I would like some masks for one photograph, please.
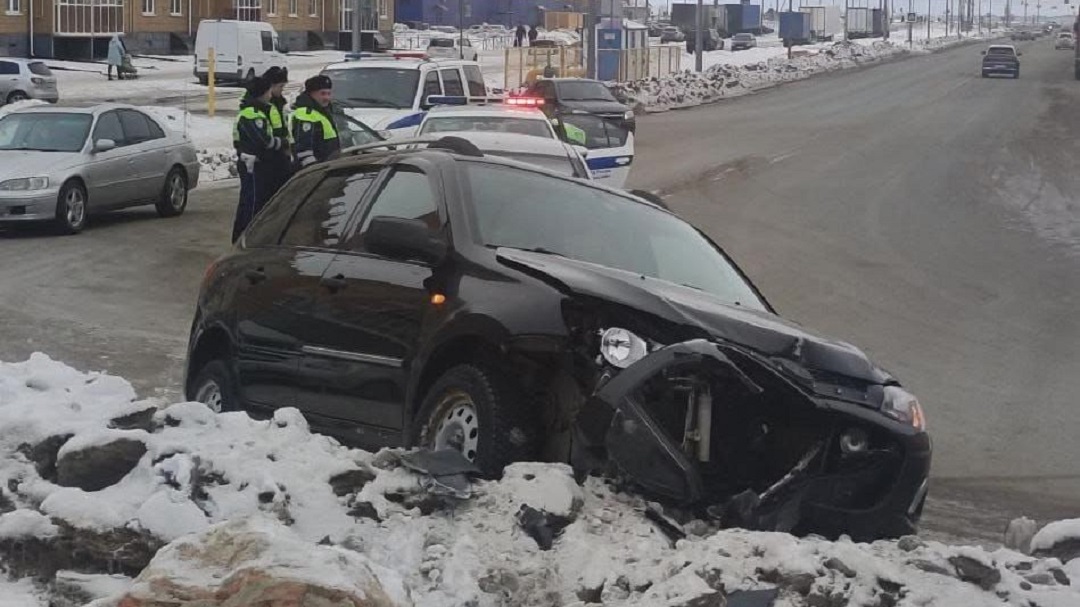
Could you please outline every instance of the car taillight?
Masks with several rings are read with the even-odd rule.
[[[538,107],[544,105],[544,100],[539,98],[521,97],[510,97],[505,99],[504,103],[508,105],[531,107]]]

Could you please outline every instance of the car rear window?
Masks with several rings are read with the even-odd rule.
[[[43,76],[52,76],[53,74],[46,64],[42,62],[33,62],[28,64],[28,67],[32,74]]]
[[[432,38],[429,43],[429,47],[435,47],[452,48],[454,47],[454,43],[453,39],[443,38]]]
[[[987,53],[988,55],[1009,56],[1015,56],[1015,52],[1012,48],[996,47],[991,47]]]
[[[554,138],[552,131],[545,120],[485,116],[465,117],[446,116],[448,117],[427,118],[419,134],[446,132],[490,132],[528,135],[550,139]]]
[[[736,34],[733,38],[733,39],[742,40],[752,40],[754,36],[747,34]]]

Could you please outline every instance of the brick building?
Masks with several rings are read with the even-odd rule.
[[[122,34],[129,51],[139,54],[191,54],[199,22],[204,19],[263,20],[273,25],[283,46],[293,51],[341,47],[348,48],[352,27],[352,6],[359,2],[361,13],[361,29],[365,32],[377,31],[392,37],[394,14],[393,0],[0,0],[0,56],[30,56],[50,58],[84,59],[101,58],[107,53],[108,40],[115,34]]]

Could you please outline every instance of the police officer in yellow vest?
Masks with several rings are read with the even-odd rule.
[[[255,77],[248,86],[248,95],[241,100],[240,108],[234,128],[234,144],[238,157],[238,171],[241,181],[240,197],[233,228],[233,242],[237,239],[272,193],[277,180],[273,170],[273,155],[281,153],[286,144],[281,138],[274,136],[269,116],[270,106],[271,85],[264,77]]]
[[[299,95],[294,104],[294,110],[291,116],[291,130],[294,143],[294,152],[295,166],[297,170],[336,157],[340,152],[341,146],[337,131],[333,123],[332,92],[332,82],[327,76],[317,75],[305,81],[305,91]]]
[[[282,150],[271,156],[270,163],[276,179],[266,197],[267,200],[288,181],[292,173],[292,164],[291,137],[288,124],[288,103],[284,96],[284,88],[288,81],[288,69],[274,66],[267,70],[263,77],[271,84],[270,108],[268,115],[274,136],[280,138],[284,144]]]

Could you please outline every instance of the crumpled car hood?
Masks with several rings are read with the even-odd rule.
[[[767,312],[760,312],[722,303],[710,294],[632,273],[554,255],[500,248],[497,253],[499,261],[531,274],[540,274],[568,294],[595,298],[626,306],[672,322],[700,328],[714,338],[740,345],[781,364],[784,371],[805,385],[814,383],[823,374],[841,376],[872,384],[881,384],[893,381],[891,377],[872,363],[865,353],[852,345],[813,334],[793,322]]]

